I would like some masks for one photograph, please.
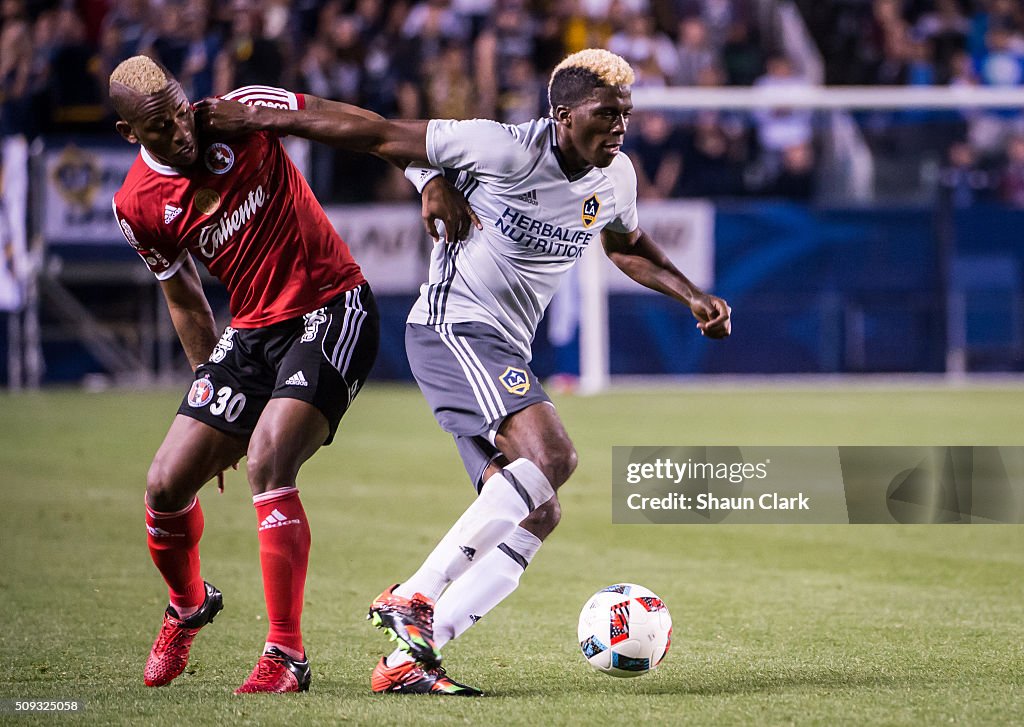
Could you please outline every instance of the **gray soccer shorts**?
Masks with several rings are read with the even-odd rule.
[[[428,325],[408,323],[406,329],[406,350],[412,373],[441,427],[453,435],[460,455],[473,484],[479,490],[482,485],[481,478],[486,467],[501,454],[494,444],[494,438],[501,423],[507,416],[534,404],[551,401],[522,355],[495,328],[482,323]]]

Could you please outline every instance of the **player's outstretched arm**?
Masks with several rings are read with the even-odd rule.
[[[427,121],[393,121],[385,119],[367,110],[338,102],[306,96],[307,107],[300,110],[281,109],[255,105],[251,106],[224,99],[210,98],[200,101],[195,108],[197,128],[206,133],[227,136],[261,130],[271,131],[284,135],[293,135],[353,151],[370,153],[398,160],[427,162],[426,143]]]
[[[703,292],[675,267],[661,249],[648,235],[639,228],[630,233],[620,233],[604,229],[602,233],[602,244],[607,255],[618,268],[638,283],[676,299],[687,305],[698,322],[697,327],[704,336],[716,339],[723,338],[731,334],[731,309],[724,299]]]
[[[172,322],[191,366],[193,370],[208,359],[218,340],[215,321],[212,311],[203,291],[201,280],[192,258],[188,256],[174,276],[160,282],[162,291],[165,297]]]

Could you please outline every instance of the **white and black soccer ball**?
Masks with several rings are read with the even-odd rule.
[[[629,678],[648,673],[661,663],[668,651],[671,640],[672,622],[668,609],[660,598],[647,588],[635,584],[623,583],[606,587],[590,598],[583,607],[579,620],[578,637],[583,656],[592,667],[611,676]]]

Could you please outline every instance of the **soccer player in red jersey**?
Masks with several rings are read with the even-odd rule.
[[[147,686],[165,686],[184,670],[193,638],[222,608],[222,593],[201,578],[198,544],[205,524],[196,492],[206,483],[247,455],[247,473],[255,507],[269,629],[262,657],[236,693],[308,690],[311,674],[299,629],[311,536],[295,480],[302,464],[333,437],[340,421],[366,379],[378,351],[379,321],[374,299],[360,269],[274,133],[256,132],[216,141],[197,134],[192,105],[171,73],[146,56],[136,56],[121,63],[110,76],[110,98],[120,118],[115,127],[124,138],[143,147],[112,204],[123,235],[160,281],[173,324],[196,376],[150,466],[145,494],[149,553],[169,588],[169,607],[143,673]],[[212,311],[204,294],[194,258],[227,286],[232,320],[218,338]],[[271,87],[247,86],[224,96],[246,104],[302,109],[306,96]],[[439,216],[453,231],[470,223],[465,209]]]

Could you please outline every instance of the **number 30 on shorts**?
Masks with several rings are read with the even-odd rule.
[[[240,392],[234,393],[231,387],[224,386],[214,392],[214,387],[208,378],[204,377],[194,381],[188,395],[188,404],[194,408],[201,408],[213,401],[208,411],[217,416],[222,416],[228,422],[234,422],[241,413],[245,406],[246,398],[244,394]]]

